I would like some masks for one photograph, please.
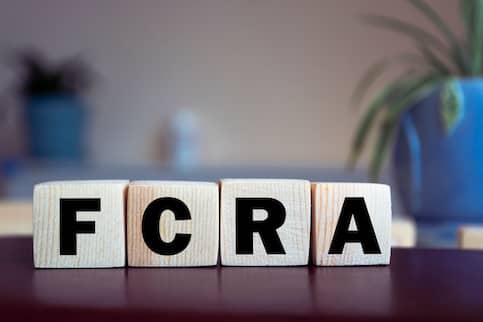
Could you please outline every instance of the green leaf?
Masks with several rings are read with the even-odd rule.
[[[451,80],[444,83],[441,88],[439,109],[441,122],[446,134],[449,135],[453,133],[459,123],[460,123],[464,116],[464,98],[459,82],[455,80]]]
[[[379,91],[379,92],[369,105],[367,111],[362,118],[355,133],[353,140],[351,152],[348,163],[349,167],[353,168],[359,158],[369,133],[376,118],[379,113],[386,106],[388,99],[396,94],[404,85],[404,81],[395,81]]]
[[[427,81],[428,76],[424,76],[421,78],[409,78],[397,79],[381,90],[371,102],[368,107],[367,111],[364,115],[358,126],[353,140],[351,152],[348,163],[349,167],[353,168],[359,158],[370,131],[377,117],[385,108],[390,109],[401,100],[401,98],[405,99],[409,104],[410,95],[420,89],[421,84]],[[405,105],[406,101],[401,102]]]
[[[447,76],[451,74],[450,70],[440,58],[433,53],[433,51],[423,44],[420,44],[418,47],[425,59],[435,70],[443,75],[447,74]]]
[[[385,108],[386,113],[385,120],[378,134],[378,139],[373,152],[371,162],[369,166],[369,172],[372,179],[377,179],[380,173],[387,155],[391,141],[389,137],[392,132],[399,122],[403,112],[409,108],[429,90],[433,88],[436,82],[441,79],[441,75],[437,73],[430,73],[405,83],[398,95],[386,102]],[[367,138],[367,132],[369,132],[369,127],[361,131],[356,133],[356,138],[355,143],[361,141],[359,148],[360,150]],[[360,151],[355,150],[356,144],[353,145],[353,163],[358,158]],[[374,122],[375,116],[371,116],[371,123]]]
[[[429,93],[442,79],[441,75],[437,73],[431,73],[422,77],[416,82],[401,96],[399,100],[394,102],[388,109],[388,118],[391,120],[395,120],[399,119],[402,113],[412,106],[414,102],[420,99]]]
[[[473,31],[471,41],[471,57],[472,75],[478,75],[481,73],[482,53],[482,48],[483,26],[483,5],[481,1],[475,1],[474,15],[473,26]]]
[[[375,181],[379,178],[382,167],[387,157],[389,150],[390,145],[397,123],[389,120],[385,120],[382,124],[379,133],[378,139],[375,145],[369,167],[369,175],[371,180]]]
[[[464,73],[468,70],[466,53],[465,53],[464,49],[460,44],[457,38],[438,13],[433,10],[425,1],[421,0],[408,0],[412,5],[426,16],[440,31],[444,35],[448,42],[450,46],[451,50],[451,54],[454,60],[455,65],[457,66],[462,73]]]
[[[460,12],[461,18],[465,26],[467,32],[470,32],[472,29],[472,25],[474,5],[474,0],[460,0],[459,4],[460,6]]]
[[[480,0],[460,0],[460,10],[462,19],[465,25],[466,37],[470,53],[470,62],[471,60],[470,73],[473,75],[479,75],[482,71],[482,48],[483,26],[483,2]]]
[[[430,89],[434,88],[435,82],[441,77],[437,74],[429,74],[416,81],[407,88],[405,92],[401,95],[388,106],[388,111],[379,131],[378,138],[374,148],[369,167],[369,174],[371,179],[375,181],[379,178],[380,173],[389,153],[393,135],[398,125],[403,112],[409,108]]]
[[[421,28],[417,26],[400,20],[395,18],[385,16],[375,15],[365,15],[363,17],[365,22],[376,27],[381,27],[405,35],[419,43],[422,43],[431,46],[435,47],[439,51],[448,52],[448,50],[443,42],[433,35]]]
[[[435,86],[435,82],[439,79],[439,75],[433,74],[422,78],[407,89],[405,93],[396,100],[388,107],[388,111],[385,119],[381,127],[378,135],[378,139],[374,148],[371,161],[369,167],[369,175],[372,180],[376,180],[379,178],[381,170],[388,156],[390,146],[392,141],[392,137],[397,126],[404,111],[413,106],[413,104]]]
[[[360,79],[357,84],[351,99],[352,105],[358,105],[363,98],[365,94],[373,83],[392,65],[397,63],[406,64],[423,64],[425,61],[425,59],[416,54],[408,53],[403,54],[394,56],[386,57],[370,66]],[[404,73],[403,76],[408,76],[408,73]]]

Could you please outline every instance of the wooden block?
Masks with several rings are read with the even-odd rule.
[[[458,230],[458,247],[462,249],[475,249],[483,250],[483,226],[472,226],[468,225],[466,226],[461,226]]]
[[[390,189],[388,185],[360,183],[312,183],[312,190],[312,257],[315,265],[322,266],[369,265],[380,265],[389,264],[390,260],[391,238],[391,204]]]
[[[139,181],[130,183],[128,197],[127,225],[128,237],[128,266],[157,266],[172,267],[195,266],[211,266],[217,264],[219,244],[219,190],[218,183],[170,181]]]
[[[308,264],[310,240],[310,182],[301,180],[245,179],[226,179],[221,181],[221,207],[220,211],[221,229],[221,265],[242,266],[283,266],[304,265]]]
[[[5,200],[0,202],[0,236],[5,236],[32,235],[32,201],[7,201]]]
[[[413,220],[409,218],[400,216],[395,216],[392,221],[392,247],[398,247],[405,248],[416,247],[416,228],[415,224]]]
[[[63,181],[42,183],[34,186],[33,217],[34,264],[38,268],[72,268],[117,267],[125,266],[125,197],[128,180],[122,180],[110,181],[98,180],[92,181]]]

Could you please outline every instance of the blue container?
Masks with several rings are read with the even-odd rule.
[[[53,160],[57,161],[61,160],[78,161],[82,159],[84,155],[84,136],[85,108],[81,101],[75,97],[58,95],[60,96],[41,96],[33,97],[27,101],[26,108],[26,116],[29,134],[30,152],[31,157],[42,160]]]
[[[457,226],[463,223],[483,223],[483,79],[459,80],[463,101],[463,118],[451,134],[446,135],[439,115],[440,95],[440,88],[436,88],[431,94],[417,103],[404,115],[397,135],[393,161],[395,181],[404,206],[410,215],[415,217],[420,234],[418,236],[420,245],[454,245]]]

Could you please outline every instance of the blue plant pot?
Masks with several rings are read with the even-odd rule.
[[[84,135],[85,109],[83,103],[75,97],[58,95],[60,96],[41,96],[33,97],[27,101],[26,108],[26,116],[29,134],[30,152],[31,157],[42,160],[61,160],[78,161],[82,159],[84,155]]]
[[[439,112],[441,88],[436,88],[433,92],[410,108],[404,115],[397,135],[393,161],[395,181],[403,204],[410,215],[414,216],[418,226],[419,244],[427,246],[439,245],[448,246],[455,244],[456,228],[463,223],[483,223],[483,79],[459,80],[463,101],[463,117],[453,132],[448,135],[444,131]]]

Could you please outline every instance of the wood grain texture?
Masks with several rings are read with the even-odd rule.
[[[467,225],[465,226],[461,226],[458,230],[458,247],[462,249],[478,249],[483,250],[483,226],[477,226]]]
[[[32,201],[9,201],[5,200],[0,202],[0,236],[27,235],[32,235]]]
[[[49,182],[38,184],[34,187],[33,218],[34,266],[38,268],[83,268],[120,267],[125,266],[125,200],[128,181],[124,180],[107,181],[101,180],[91,181],[67,181]],[[60,198],[101,198],[101,212],[77,212],[77,221],[95,221],[95,234],[77,234],[77,255],[60,255]]]
[[[219,189],[217,183],[172,181],[137,181],[130,184],[129,191],[127,216],[128,248],[128,266],[135,266],[174,267],[193,266],[209,266],[216,265],[218,260],[219,240]],[[171,211],[167,211],[161,217],[159,226],[161,238],[167,242],[172,240],[176,233],[191,233],[191,239],[188,245],[181,253],[168,256],[158,254],[149,249],[142,236],[142,217],[147,206],[153,201],[162,197],[170,197],[180,199],[189,209],[191,216],[191,220],[175,221]]]
[[[356,183],[312,183],[312,257],[314,265],[325,266],[368,265],[378,265],[389,264],[391,247],[391,203],[390,190],[389,186],[380,184]],[[344,201],[346,197],[363,197],[365,201],[381,252],[381,254],[364,254],[360,243],[346,243],[342,254],[328,254],[329,249]],[[355,228],[351,226],[351,230]]]
[[[308,265],[310,239],[310,228],[311,224],[310,215],[310,182],[303,180],[248,179],[223,179],[221,183],[221,204],[220,208],[221,234],[221,265],[236,266],[285,266]],[[247,255],[236,254],[236,198],[274,198],[281,202],[285,208],[286,212],[285,223],[276,230],[286,254],[267,254],[259,235],[255,233],[253,239],[253,254]],[[266,212],[258,215],[255,210],[253,216],[256,220],[257,215],[266,216]]]

